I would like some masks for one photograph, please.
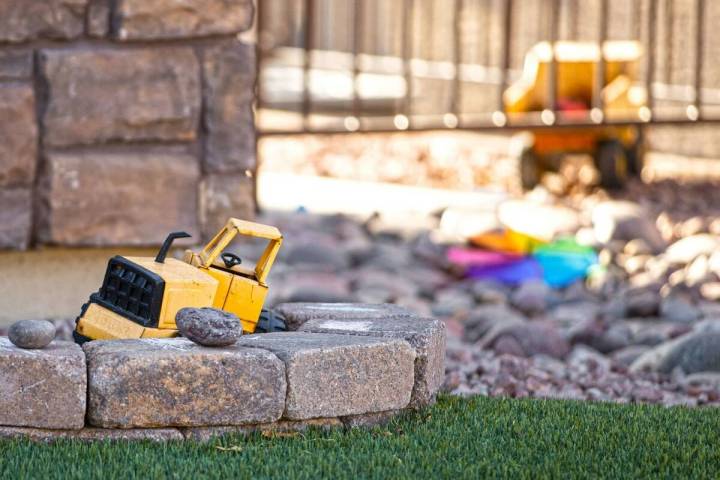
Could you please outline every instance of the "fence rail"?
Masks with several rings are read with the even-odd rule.
[[[260,135],[320,132],[392,131],[442,129],[513,129],[658,124],[687,125],[720,121],[720,66],[704,64],[712,52],[720,51],[720,34],[705,26],[720,18],[720,2],[693,0],[401,0],[258,0],[257,47],[258,77],[257,100],[257,122]],[[644,105],[624,115],[609,115],[602,90],[606,85],[606,54],[600,53],[595,67],[591,99],[585,111],[569,113],[559,105],[557,45],[569,41],[590,43],[601,53],[610,41],[638,41],[642,52],[635,81],[646,93]],[[525,53],[540,42],[548,42],[551,51],[544,94],[548,105],[522,114],[511,114],[503,94],[522,77]]]

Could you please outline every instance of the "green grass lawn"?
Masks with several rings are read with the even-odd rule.
[[[88,444],[66,441],[48,445],[19,441],[0,441],[0,478],[54,478],[58,477],[149,478],[321,478],[454,478],[502,477],[511,478],[563,477],[609,477],[718,478],[720,474],[720,411],[713,409],[696,409],[551,401],[477,398],[466,400],[443,396],[436,406],[424,412],[406,415],[381,428],[346,431],[310,431],[300,435],[269,438],[260,435],[227,437],[205,444],[182,442],[163,444],[121,442]]]

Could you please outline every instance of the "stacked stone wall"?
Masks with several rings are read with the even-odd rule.
[[[40,245],[86,246],[149,245],[160,243],[169,230],[184,229],[197,238],[211,235],[229,215],[252,217],[254,210],[253,175],[255,167],[255,139],[252,108],[255,73],[254,47],[238,39],[238,34],[251,28],[254,11],[252,0],[192,0],[181,2],[166,0],[0,0],[0,249],[24,249]]]

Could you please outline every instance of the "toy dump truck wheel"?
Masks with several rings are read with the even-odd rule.
[[[92,339],[77,332],[77,325],[79,321],[83,316],[86,312],[90,304],[89,301],[82,305],[81,310],[79,316],[75,320],[75,328],[72,333],[73,339],[77,345],[81,345],[87,342],[92,340]]]
[[[542,170],[541,169],[538,156],[533,152],[532,148],[527,147],[522,150],[519,159],[519,173],[521,184],[523,190],[531,190],[539,184]]]
[[[600,183],[604,188],[611,189],[615,189],[622,188],[626,181],[628,176],[628,159],[625,150],[620,142],[616,140],[607,140],[599,143],[596,154],[595,162],[600,174]]]
[[[632,176],[639,177],[642,171],[644,164],[644,157],[645,151],[644,136],[641,130],[639,129],[636,141],[626,149],[626,155],[628,163],[628,171]]]
[[[255,332],[258,333],[283,332],[287,330],[285,318],[281,315],[271,310],[263,309],[261,312]]]

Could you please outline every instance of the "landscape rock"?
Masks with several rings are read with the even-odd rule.
[[[702,312],[688,301],[680,297],[671,297],[663,298],[660,304],[660,315],[664,318],[672,322],[683,323],[691,323],[701,318]]]
[[[473,310],[475,303],[472,295],[464,290],[456,287],[447,287],[436,293],[432,307],[432,313],[436,316],[441,317],[464,316]]]
[[[677,241],[668,247],[665,254],[666,259],[671,263],[688,264],[701,255],[711,255],[720,250],[720,236],[709,234],[698,234],[692,236],[683,238]]]
[[[497,325],[523,324],[526,320],[524,316],[518,312],[502,304],[496,305],[480,305],[473,309],[464,321],[464,340],[471,343],[476,342]]]
[[[511,296],[511,301],[512,305],[525,314],[530,315],[544,312],[548,306],[548,298],[551,294],[551,289],[543,280],[532,280],[523,283]]]
[[[611,369],[611,361],[599,352],[589,347],[583,345],[579,345],[574,347],[567,357],[567,362],[569,365],[578,369],[585,373],[590,372],[598,372],[596,371],[609,372]]]
[[[653,248],[645,239],[641,238],[636,238],[626,243],[624,247],[624,252],[634,257],[638,256],[647,255],[651,255],[653,252]]]
[[[85,8],[88,0],[7,0],[0,3],[0,42],[22,42],[38,38],[57,39],[71,39],[79,36],[83,33]]]
[[[86,409],[86,371],[85,358],[80,347],[71,342],[55,341],[42,350],[27,350],[16,347],[6,337],[0,337],[0,417],[0,425],[52,429],[79,429],[83,427]]]
[[[662,344],[639,357],[631,366],[631,371],[639,372],[646,371],[656,371],[662,373],[670,373],[677,368],[681,369],[685,374],[708,371],[720,372],[720,332],[692,332]]]
[[[206,130],[204,163],[206,171],[218,173],[253,171],[255,167],[255,135],[253,111],[255,72],[255,46],[233,41],[206,49],[203,53],[203,96],[204,100],[203,123]],[[253,2],[244,0],[230,0],[249,4],[251,10]]]
[[[243,174],[227,174],[209,174],[204,176],[200,186],[200,221],[204,240],[209,241],[225,224],[230,217],[252,220],[255,216],[254,190],[253,179]]]
[[[652,348],[650,346],[642,345],[631,345],[615,351],[610,355],[611,359],[621,365],[628,367],[637,359]]]
[[[35,116],[35,99],[32,86],[28,84],[10,83],[0,85],[0,187],[31,187],[35,177],[37,158],[38,132]],[[9,67],[0,67],[0,80],[2,80],[3,70]],[[6,59],[0,53],[0,64]],[[11,57],[10,62],[11,68],[14,63]],[[16,68],[24,68],[23,64]]]
[[[179,225],[194,237],[198,234],[197,203],[196,188],[200,173],[197,160],[181,148],[146,148],[140,151],[102,151],[56,152],[47,154],[45,174],[42,179],[38,194],[42,200],[38,215],[38,237],[41,242],[76,246],[125,245],[154,245],[162,243],[169,232],[177,230]],[[87,218],[95,219],[88,225]]]
[[[27,439],[35,442],[52,443],[58,440],[73,440],[85,442],[126,441],[143,441],[162,442],[183,440],[183,436],[180,430],[171,428],[127,429],[108,429],[88,427],[77,430],[42,429],[21,427],[10,427],[0,426],[0,439],[15,439],[20,440]]]
[[[41,74],[48,87],[48,101],[43,119],[44,129],[44,145],[49,146],[62,146],[101,143],[112,141],[189,141],[195,140],[199,118],[201,98],[199,64],[193,50],[187,47],[169,47],[165,48],[141,48],[126,50],[107,48],[60,50],[41,50],[39,54]]]
[[[414,313],[398,305],[390,304],[346,303],[324,303],[291,302],[275,305],[274,310],[285,317],[288,330],[296,330],[308,320],[313,319],[348,320],[405,318],[414,316]]]
[[[626,304],[627,314],[631,316],[649,317],[657,314],[659,310],[661,299],[659,293],[651,289],[640,289],[629,293],[626,297]]]
[[[720,373],[716,372],[701,372],[688,375],[682,380],[685,387],[692,386],[709,387],[720,391]]]
[[[27,248],[30,241],[32,205],[32,193],[30,188],[20,188],[6,189],[0,188],[0,221],[0,249],[17,249],[22,250]]]
[[[349,266],[349,260],[346,254],[336,247],[332,245],[325,245],[317,243],[297,243],[288,247],[285,253],[284,258],[286,262],[292,265],[312,265],[317,268],[325,268],[331,271],[343,270]]]
[[[9,340],[16,346],[25,349],[41,349],[49,345],[55,337],[56,330],[54,325],[50,322],[45,320],[23,320],[14,323],[10,328],[8,332]]]
[[[497,214],[499,220],[505,227],[543,241],[550,241],[560,234],[574,234],[580,225],[579,215],[575,210],[559,205],[548,205],[526,200],[509,200],[500,204]]]
[[[182,38],[182,37],[233,34],[247,30],[252,23],[254,13],[253,2],[249,0],[193,0],[180,3],[169,0],[152,1],[138,0],[122,0],[115,11],[114,21],[117,25],[117,37],[126,40]]]
[[[444,322],[430,318],[408,317],[406,318],[392,318],[357,320],[334,320],[309,320],[298,330],[304,332],[329,333],[401,339],[405,340],[415,349],[416,355],[414,372],[414,383],[411,400],[409,406],[415,408],[421,407],[433,403],[436,395],[444,380],[445,368],[446,331]]]
[[[175,320],[179,331],[186,338],[200,345],[209,346],[228,346],[234,344],[242,334],[242,326],[239,319],[235,314],[214,308],[182,308],[177,312]]]
[[[654,254],[663,250],[666,245],[659,230],[650,219],[648,214],[640,205],[626,201],[606,201],[598,204],[592,211],[592,220],[596,238],[603,243],[607,243],[613,240],[623,240],[628,241],[641,238],[652,250]]]
[[[323,288],[309,284],[304,285],[299,285],[295,287],[291,287],[286,296],[282,297],[283,302],[300,303],[350,303],[358,299],[348,292],[341,288],[337,289],[333,288]]]
[[[557,328],[552,322],[535,321],[519,324],[499,325],[490,330],[482,339],[479,344],[482,349],[494,348],[497,352],[498,346],[502,352],[527,357],[538,354],[543,354],[555,358],[562,358],[569,352],[570,347],[567,341],[560,333]],[[508,350],[502,351],[505,347]]]
[[[285,405],[286,378],[284,364],[269,351],[236,346],[210,348],[198,346],[185,339],[172,339],[151,339],[89,342],[84,345],[88,364],[88,421],[92,426],[126,428],[147,427],[237,425],[271,422],[280,419]]]
[[[503,304],[507,302],[508,298],[508,290],[501,284],[490,281],[479,280],[473,283],[471,287],[471,291],[474,296],[476,301],[481,304]]]
[[[720,301],[720,282],[710,282],[703,284],[700,288],[700,293],[703,298],[710,301],[716,302]]]
[[[285,362],[287,378],[287,393],[284,417],[292,420],[353,415],[405,408],[409,404],[414,383],[414,366],[416,354],[413,348],[403,340],[366,337],[362,336],[295,332],[287,332],[242,336],[237,345],[270,350]]]

